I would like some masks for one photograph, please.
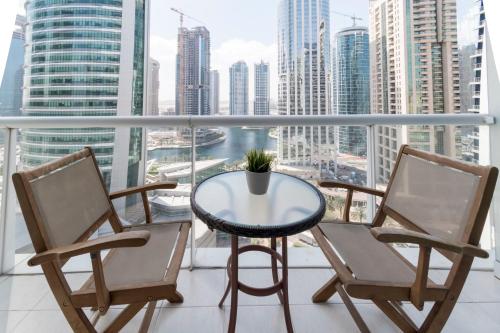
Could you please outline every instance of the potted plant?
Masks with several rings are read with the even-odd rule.
[[[272,155],[266,153],[262,150],[252,149],[246,153],[246,159],[247,163],[246,174],[247,183],[249,190],[252,194],[261,195],[266,193],[268,188],[271,172],[271,166],[274,159]]]

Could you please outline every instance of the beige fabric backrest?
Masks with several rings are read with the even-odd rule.
[[[37,206],[40,212],[41,222],[51,246],[56,247],[71,244],[78,240],[111,209],[106,191],[102,184],[100,176],[94,164],[93,157],[89,156],[54,171],[44,176],[30,181],[31,189]]]
[[[436,163],[403,153],[385,201],[385,205],[425,232],[446,239],[456,241],[463,241],[467,226],[470,221],[471,213],[480,183],[480,176]]]

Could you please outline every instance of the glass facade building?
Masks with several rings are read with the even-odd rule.
[[[230,77],[230,101],[229,103],[230,115],[248,115],[249,100],[248,97],[248,68],[247,64],[243,61],[239,61],[231,66],[229,71]]]
[[[270,94],[269,75],[269,64],[262,62],[255,65],[254,77],[255,79],[254,83],[255,87],[254,92],[254,115],[269,115]]]
[[[26,0],[27,17],[23,101],[23,113],[28,116],[95,116],[142,115],[144,106],[144,81],[145,51],[144,47],[146,0]],[[137,184],[139,175],[139,163],[142,157],[142,129],[130,129],[117,136],[115,129],[86,128],[82,129],[31,129],[22,131],[21,144],[21,160],[24,167],[33,167],[89,146],[93,147],[107,185],[112,185],[111,170],[114,163],[128,164],[126,185],[131,186]],[[134,29],[126,28],[124,23],[133,24]]]
[[[0,116],[21,116],[22,97],[24,54],[24,48],[25,38],[24,27],[26,23],[26,17],[18,15],[16,18],[16,28],[12,36],[10,47],[4,73],[0,87]]]
[[[370,79],[369,56],[369,46],[368,29],[364,27],[352,27],[340,31],[336,36],[336,63],[335,68],[336,72],[335,76],[336,80],[335,86],[336,94],[335,102],[336,106],[336,111],[338,115],[345,115],[370,114]],[[366,156],[367,151],[366,138],[366,129],[358,126],[339,126],[336,140],[339,152],[357,156]]]
[[[178,45],[177,58],[176,81],[176,115],[210,115],[210,35],[208,30],[204,27],[197,27],[190,29],[180,27],[178,33]]]
[[[331,66],[330,43],[330,8],[328,0],[280,0],[278,14],[278,110],[281,115],[326,115],[331,114]],[[283,164],[312,165],[319,164],[321,160],[330,158],[333,149],[331,133],[327,126],[295,126],[291,127],[281,127],[278,132],[278,161]]]

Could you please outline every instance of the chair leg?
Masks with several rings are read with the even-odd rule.
[[[370,331],[360,314],[343,288],[342,284],[340,282],[335,285],[336,289],[347,308],[352,317],[359,329],[361,333],[370,333]]]
[[[336,289],[336,284],[340,282],[340,281],[337,275],[336,275],[332,278],[317,291],[316,292],[312,297],[312,301],[315,303],[321,303],[325,302],[335,294],[337,290]]]
[[[149,329],[151,322],[157,303],[157,301],[151,301],[153,302],[149,302],[146,312],[141,323],[141,326],[139,330],[139,333],[147,333]]]
[[[136,314],[148,303],[133,303],[126,307],[118,316],[104,331],[104,333],[118,333]]]
[[[424,322],[421,326],[418,332],[432,333],[437,332],[441,332],[447,321],[456,303],[456,299],[452,301],[447,300],[440,302],[436,302],[427,316]]]
[[[388,316],[394,323],[396,325],[405,333],[416,333],[418,329],[414,323],[401,308],[398,308],[386,301],[378,300],[373,300],[376,306]]]
[[[182,303],[184,298],[183,299],[183,295],[180,292],[176,291],[174,291],[171,295],[167,297],[167,300],[171,303]]]

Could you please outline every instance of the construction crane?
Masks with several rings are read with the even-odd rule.
[[[186,17],[190,19],[198,22],[204,25],[205,25],[205,23],[197,19],[186,14],[180,10],[172,7],[173,8],[170,8],[172,11],[178,13],[180,16],[180,25],[181,29],[183,27],[184,17]]]
[[[361,21],[362,19],[363,18],[357,17],[354,15],[349,15],[344,13],[333,11],[332,12],[332,13],[346,17],[348,17],[353,20],[353,27],[356,26],[356,20]]]

